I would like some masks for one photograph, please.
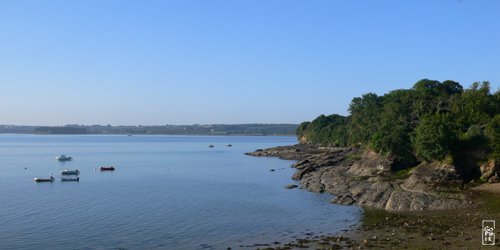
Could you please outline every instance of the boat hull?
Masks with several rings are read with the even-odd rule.
[[[77,170],[64,170],[60,172],[62,173],[60,174],[65,175],[79,175],[80,172]]]
[[[113,167],[100,167],[100,171],[113,171],[116,169]]]
[[[53,182],[54,180],[54,178],[34,178],[34,181],[37,182]]]
[[[72,159],[73,158],[68,156],[62,155],[61,156],[57,156],[55,159],[59,161],[71,161]]]
[[[79,181],[79,177],[75,178],[61,178],[61,181],[67,182],[68,181]]]

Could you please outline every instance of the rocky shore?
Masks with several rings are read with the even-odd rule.
[[[396,171],[391,170],[392,162],[373,152],[363,152],[358,148],[351,147],[347,148],[317,147],[298,144],[300,145],[284,146],[266,149],[259,149],[246,155],[276,157],[288,160],[298,160],[294,166],[297,170],[292,178],[299,181],[305,189],[315,192],[327,192],[336,196],[332,203],[347,205],[356,204],[360,206],[381,209],[391,211],[415,211],[451,209],[473,207],[475,203],[468,198],[463,191],[464,187],[452,165],[433,163],[420,165],[411,169]]]
[[[435,249],[481,249],[481,220],[500,219],[500,192],[498,184],[485,184],[472,188],[462,182],[452,166],[446,164],[430,163],[423,163],[413,168],[396,171],[392,169],[392,162],[372,152],[364,152],[358,148],[346,148],[316,147],[298,144],[258,150],[246,154],[251,156],[272,157],[298,161],[293,165],[297,170],[292,178],[299,181],[303,188],[315,192],[327,192],[336,196],[331,203],[347,205],[357,205],[363,208],[363,218],[358,228],[333,235],[312,235],[284,244],[275,244],[254,246],[258,249]],[[496,233],[500,237],[500,231],[497,226]],[[496,239],[497,247],[500,240]]]

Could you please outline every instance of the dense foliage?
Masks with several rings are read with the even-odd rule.
[[[475,83],[468,89],[464,89],[459,83],[452,81],[441,82],[427,79],[419,80],[411,89],[394,90],[382,96],[371,93],[353,99],[349,108],[349,115],[346,117],[334,114],[328,116],[322,115],[311,122],[304,122],[297,128],[297,134],[302,143],[306,143],[335,146],[361,145],[391,157],[401,163],[407,164],[423,161],[453,161],[461,152],[474,150],[486,152],[489,159],[500,159],[500,91],[491,94],[489,82]]]

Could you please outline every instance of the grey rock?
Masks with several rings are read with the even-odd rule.
[[[350,195],[343,195],[341,196],[337,196],[330,202],[332,203],[346,205],[352,205],[356,202],[355,201]]]
[[[459,177],[453,166],[439,163],[423,163],[411,171],[408,178],[402,179],[391,179],[391,161],[371,151],[363,153],[357,148],[319,147],[299,145],[277,147],[253,152],[247,155],[276,157],[289,160],[298,160],[293,166],[298,170],[291,178],[299,181],[305,189],[315,192],[327,192],[336,196],[331,202],[338,204],[350,205],[354,204],[393,211],[417,211],[431,209],[446,209],[471,206],[464,195],[446,191],[451,187],[459,182]],[[284,188],[294,188],[298,185],[292,184]],[[356,160],[352,160],[351,154],[356,154]]]
[[[294,184],[290,184],[286,186],[285,185],[285,189],[291,189],[296,188],[299,186]]]
[[[494,161],[496,160],[491,160],[485,163],[480,166],[481,178],[484,181],[489,181],[490,178],[496,176],[498,180],[498,178],[497,174],[500,172],[499,169],[500,167],[498,166],[499,164]],[[494,182],[494,181],[495,180],[491,181]]]

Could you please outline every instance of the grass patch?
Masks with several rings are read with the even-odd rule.
[[[417,167],[410,167],[405,169],[393,172],[392,173],[389,177],[389,180],[392,180],[405,179],[409,177],[412,170],[416,168]]]
[[[353,153],[349,154],[346,156],[346,160],[351,161],[356,161],[361,160],[362,157],[360,152],[356,153]]]

